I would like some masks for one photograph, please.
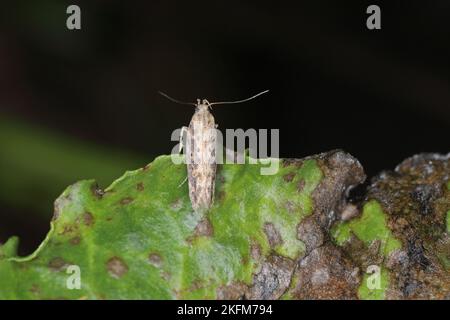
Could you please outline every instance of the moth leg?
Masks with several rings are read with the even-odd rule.
[[[187,181],[188,177],[187,175],[186,178],[178,185],[178,189],[179,188]]]
[[[180,137],[179,142],[180,140],[179,149],[179,153],[181,153],[183,149],[184,141],[184,133],[187,132],[188,128],[189,127],[184,126],[181,128]]]

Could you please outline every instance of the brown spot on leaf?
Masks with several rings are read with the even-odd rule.
[[[258,261],[261,257],[261,247],[256,242],[252,242],[250,250],[251,256],[253,260]]]
[[[125,197],[127,198],[123,198],[120,202],[121,205],[126,205],[132,202],[133,202],[134,199],[131,197]]]
[[[209,220],[206,217],[202,219],[197,225],[194,232],[196,236],[205,236],[209,237],[213,236],[213,229],[212,225]]]
[[[51,259],[49,263],[48,262],[48,267],[53,271],[59,271],[68,264],[60,257],[56,257],[52,259]]]
[[[152,163],[148,164],[147,165],[143,167],[143,171],[147,171],[151,168],[151,164]]]
[[[165,271],[163,271],[162,273],[161,271],[161,276],[164,280],[169,281],[171,277],[171,274]]]
[[[70,240],[70,244],[74,245],[78,245],[80,243],[81,239],[79,236],[77,236],[75,237]]]
[[[94,219],[93,215],[89,212],[85,212],[83,215],[83,222],[86,226],[90,226],[94,223]]]
[[[298,182],[297,186],[297,190],[300,194],[302,192],[305,186],[305,181],[302,179]]]
[[[197,224],[192,235],[191,235],[185,240],[189,243],[192,243],[193,240],[197,238],[202,236],[206,237],[210,237],[213,236],[213,228],[209,220],[205,217]]]
[[[117,279],[121,278],[124,274],[128,272],[128,267],[127,265],[121,258],[117,257],[112,257],[107,261],[106,265],[108,272],[110,276]]]
[[[74,225],[66,224],[65,226],[64,224],[62,231],[58,233],[61,235],[64,235],[74,232],[76,228]]]
[[[273,248],[281,244],[282,244],[282,239],[280,234],[273,224],[274,223],[265,223],[264,226],[264,231],[268,240],[270,247]]]
[[[38,285],[37,284],[33,284],[29,290],[32,293],[36,295],[40,294],[40,289]]]
[[[284,181],[288,182],[292,182],[292,181],[294,178],[296,174],[294,173],[296,172],[292,172],[290,173],[289,173],[283,176]]]
[[[137,184],[136,189],[139,191],[143,191],[145,188],[143,183],[141,182]]]
[[[189,289],[189,291],[195,291],[200,289],[204,287],[203,286],[200,280],[194,280],[191,285]]]
[[[159,254],[155,253],[151,253],[149,256],[148,261],[149,259],[149,263],[156,267],[161,267],[162,263],[162,258]]]

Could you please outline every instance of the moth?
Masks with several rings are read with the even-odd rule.
[[[183,138],[185,132],[186,134],[185,152],[187,167],[187,177],[189,189],[189,195],[192,207],[197,212],[202,212],[207,210],[213,205],[214,201],[217,161],[216,162],[217,132],[217,125],[213,116],[210,111],[213,105],[234,104],[248,101],[268,92],[270,90],[266,90],[244,100],[216,102],[211,103],[204,99],[197,99],[196,103],[185,102],[174,99],[162,92],[160,94],[175,103],[195,106],[195,112],[188,127],[183,127],[180,136],[180,153],[183,146]]]

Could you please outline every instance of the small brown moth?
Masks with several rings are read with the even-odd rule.
[[[193,209],[197,212],[201,212],[210,208],[214,201],[214,197],[216,173],[217,162],[216,161],[216,142],[217,134],[216,130],[217,126],[213,116],[209,111],[213,105],[242,103],[250,100],[270,91],[266,90],[251,97],[242,100],[227,102],[216,102],[210,103],[205,99],[197,99],[197,103],[182,102],[172,98],[163,92],[158,92],[163,96],[174,102],[181,104],[194,105],[196,109],[188,127],[183,127],[181,132],[180,147],[180,152],[183,145],[183,139],[181,139],[186,131],[186,146],[185,150],[187,167],[187,178],[189,185],[189,195]]]

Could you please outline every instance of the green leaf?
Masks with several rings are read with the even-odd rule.
[[[0,299],[133,299],[216,298],[219,289],[237,283],[251,284],[254,274],[273,250],[280,256],[295,260],[305,255],[305,246],[297,237],[297,224],[313,211],[312,193],[322,179],[322,171],[314,159],[304,160],[301,166],[280,166],[277,175],[260,175],[261,165],[222,165],[217,176],[215,204],[208,213],[195,213],[191,207],[186,183],[180,186],[186,176],[186,166],[172,164],[170,156],[161,156],[145,168],[126,173],[103,192],[96,187],[95,180],[82,181],[68,187],[55,203],[55,213],[48,236],[34,253],[26,257],[16,257],[17,238],[13,238],[0,247]],[[75,275],[69,267],[74,265],[80,268],[81,289],[69,289]],[[267,235],[272,231],[283,240],[273,244]],[[254,248],[259,248],[259,255],[251,254]]]

